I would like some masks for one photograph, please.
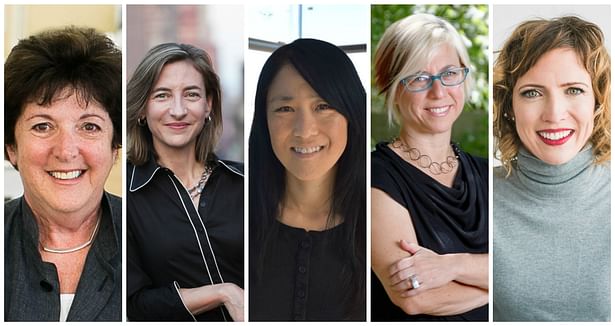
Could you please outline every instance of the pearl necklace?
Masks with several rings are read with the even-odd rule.
[[[402,138],[398,137],[393,139],[392,146],[406,153],[410,160],[417,162],[418,166],[429,171],[433,175],[447,174],[454,170],[458,163],[458,159],[459,157],[455,145],[451,144],[453,152],[453,156],[447,156],[446,160],[442,162],[433,162],[430,156],[423,154],[416,148],[408,146]]]
[[[102,217],[99,217],[92,233],[88,240],[84,243],[75,247],[66,249],[58,249],[45,247],[41,242],[41,246],[43,251],[52,253],[57,254],[66,254],[75,252],[81,250],[85,248],[91,244],[97,232],[101,218]]]

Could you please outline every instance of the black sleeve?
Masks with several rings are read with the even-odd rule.
[[[404,200],[402,188],[399,182],[403,182],[402,178],[397,174],[392,165],[392,163],[385,160],[376,152],[372,153],[371,170],[371,188],[375,188],[384,192],[401,205],[407,207]]]
[[[180,291],[176,284],[171,283],[162,287],[154,287],[150,278],[146,272],[142,269],[138,249],[138,245],[135,241],[131,229],[130,223],[128,223],[127,232],[127,261],[128,265],[127,274],[127,315],[129,320],[138,321],[143,321],[147,320],[156,321],[195,321],[194,317],[187,309],[183,303],[178,291]]]

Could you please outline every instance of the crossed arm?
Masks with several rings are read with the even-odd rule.
[[[372,188],[372,268],[378,277],[392,302],[408,314],[451,315],[463,313],[488,303],[488,254],[451,254],[439,255],[428,249],[417,246],[417,239],[409,213],[406,209],[381,190]],[[408,279],[413,275],[418,279],[421,285],[418,289],[413,289]]]

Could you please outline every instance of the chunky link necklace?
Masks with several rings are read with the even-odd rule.
[[[393,139],[392,146],[399,149],[407,154],[408,158],[413,161],[417,162],[418,166],[429,171],[433,175],[447,174],[454,170],[458,163],[458,150],[454,144],[451,144],[453,153],[453,156],[447,156],[446,160],[442,162],[433,162],[430,156],[423,154],[416,148],[408,146],[402,138],[397,137]]]
[[[206,165],[200,179],[196,185],[191,188],[187,189],[189,194],[192,199],[196,198],[197,196],[201,194],[213,170],[211,167]]]
[[[89,239],[84,243],[75,247],[66,249],[61,249],[51,248],[45,247],[41,242],[41,246],[43,251],[52,253],[57,254],[66,254],[75,252],[83,249],[90,245],[95,237],[96,234],[99,227],[99,222],[100,224],[101,217],[99,217],[96,224],[94,229]]]

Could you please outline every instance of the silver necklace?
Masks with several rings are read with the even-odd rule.
[[[189,194],[192,199],[196,198],[197,196],[201,194],[205,186],[205,185],[213,170],[210,166],[206,166],[199,180],[196,185],[191,188],[187,189]]]
[[[430,156],[423,154],[416,148],[408,146],[402,138],[398,137],[393,139],[392,146],[401,150],[406,153],[410,160],[417,162],[418,166],[427,170],[434,175],[447,174],[454,170],[458,163],[458,159],[459,157],[453,145],[453,155],[447,156],[446,160],[442,162],[433,162]]]
[[[102,217],[99,217],[96,224],[94,229],[89,239],[84,243],[75,247],[66,249],[58,249],[45,247],[41,242],[42,249],[43,251],[58,254],[63,254],[72,253],[81,250],[85,248],[91,244],[97,232],[101,218]]]

